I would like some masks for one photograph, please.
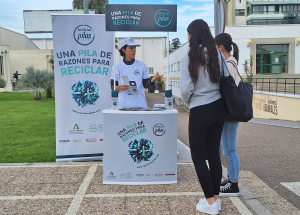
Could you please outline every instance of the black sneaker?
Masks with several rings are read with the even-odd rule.
[[[221,186],[220,189],[220,191],[219,196],[224,197],[232,197],[239,196],[239,190],[238,183],[233,183],[229,181],[225,186]]]
[[[229,181],[229,176],[225,177],[227,178],[221,180],[221,185],[219,186],[225,186],[230,180]]]

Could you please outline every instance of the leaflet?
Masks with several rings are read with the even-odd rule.
[[[129,81],[129,80],[128,76],[122,76],[122,77],[124,84],[129,85],[129,88],[127,90],[127,94],[130,95],[135,95],[139,94],[137,86],[135,81]]]

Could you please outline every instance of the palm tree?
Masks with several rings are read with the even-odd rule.
[[[45,90],[47,94],[46,93],[46,98],[52,98],[52,90],[54,90],[54,74],[53,72],[49,72],[47,71],[45,75],[45,79],[44,90]]]
[[[18,90],[27,89],[31,89],[35,100],[41,100],[41,94],[44,89],[49,89],[49,88],[53,89],[54,83],[54,77],[51,81],[52,76],[48,70],[46,69],[42,70],[36,69],[32,66],[26,68],[26,73],[22,75],[16,88]]]

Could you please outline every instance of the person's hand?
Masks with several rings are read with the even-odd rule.
[[[122,84],[123,85],[116,86],[116,90],[120,91],[123,90],[121,91],[125,91],[130,87],[128,85]]]
[[[157,72],[152,79],[151,82],[154,82],[163,76],[164,75],[159,75],[159,73]]]

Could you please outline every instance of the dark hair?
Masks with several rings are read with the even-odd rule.
[[[214,39],[206,22],[201,19],[197,19],[190,23],[187,30],[191,37],[189,41],[190,50],[188,54],[189,58],[189,63],[188,67],[191,78],[194,83],[198,80],[198,66],[205,66],[208,70],[209,75],[211,83],[216,83],[220,81],[220,70],[217,50],[215,46]]]
[[[222,44],[225,49],[227,52],[231,52],[233,45],[233,55],[237,61],[238,63],[239,59],[239,50],[237,44],[232,41],[232,37],[227,33],[221,33],[215,37],[215,42],[218,46]]]
[[[125,53],[121,50],[124,49],[126,50],[127,46],[128,45],[124,45],[120,50],[119,48],[119,52],[122,57],[125,57]]]

